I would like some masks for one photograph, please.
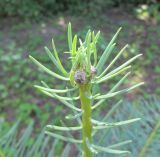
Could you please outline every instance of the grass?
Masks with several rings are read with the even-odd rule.
[[[141,60],[135,62],[135,69],[137,77],[132,76],[132,82],[126,81],[126,84],[131,84],[139,80],[143,80],[147,83],[142,89],[132,94],[124,95],[128,99],[136,98],[140,95],[148,97],[152,94],[160,95],[159,85],[160,87],[160,75],[159,54],[160,34],[159,25],[155,25],[146,23],[137,19],[131,15],[121,14],[118,12],[109,12],[103,14],[100,18],[82,17],[65,17],[61,16],[53,17],[53,19],[45,19],[37,23],[32,23],[28,21],[23,24],[21,21],[2,23],[3,28],[0,33],[0,68],[1,66],[0,76],[1,80],[0,85],[0,99],[1,103],[0,108],[0,118],[7,123],[3,123],[4,132],[15,120],[20,119],[25,123],[29,123],[32,118],[36,119],[37,128],[44,126],[49,121],[57,124],[60,122],[62,111],[65,112],[60,105],[54,105],[56,102],[42,95],[32,87],[34,84],[38,84],[37,80],[44,80],[52,86],[54,79],[50,77],[46,78],[45,74],[37,72],[37,68],[32,65],[28,58],[28,54],[30,54],[38,59],[46,65],[55,71],[55,69],[47,56],[44,52],[43,46],[46,45],[51,48],[49,44],[53,34],[56,39],[56,45],[62,59],[62,52],[68,49],[66,45],[64,44],[67,39],[62,35],[66,30],[66,26],[69,20],[73,23],[74,30],[80,32],[77,34],[83,38],[87,28],[100,29],[103,37],[100,39],[100,43],[98,46],[100,56],[102,51],[107,44],[103,41],[109,41],[111,37],[121,25],[125,31],[122,30],[119,37],[121,43],[118,45],[119,49],[127,42],[130,46],[119,62],[122,63],[124,58],[131,57],[140,52],[144,54]],[[113,85],[120,78],[116,78],[113,82],[109,82],[104,89],[110,89]],[[62,61],[67,65],[67,59],[63,56],[64,60]],[[114,50],[113,57],[118,51]],[[112,13],[112,19],[108,18]]]

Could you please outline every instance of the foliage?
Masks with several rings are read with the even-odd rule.
[[[105,130],[103,131],[105,132],[97,134],[95,141],[96,140],[103,145],[114,143],[125,139],[132,139],[132,143],[127,145],[126,148],[132,152],[129,156],[130,157],[134,156],[139,157],[158,157],[159,153],[160,145],[158,144],[160,139],[160,103],[158,98],[154,97],[151,98],[145,101],[142,97],[140,100],[135,101],[131,104],[128,100],[124,102],[126,103],[113,106],[107,114],[104,119],[106,121],[115,121],[115,120],[119,121],[123,119],[128,119],[132,117],[140,117],[141,119],[140,123],[135,123],[130,126],[131,127],[124,126],[124,127]],[[104,157],[107,155],[103,154],[100,154],[100,157]]]
[[[5,1],[0,1],[1,10],[0,13],[1,16],[14,16],[19,15],[21,17],[37,17],[39,14],[41,10],[42,9],[38,3],[38,2],[31,0],[24,1],[24,0],[23,1],[19,0],[3,0]]]
[[[35,17],[33,18],[38,18],[42,15],[49,15],[57,13],[64,11],[69,11],[69,12],[78,14],[83,12],[83,13],[88,14],[97,15],[97,13],[107,8],[120,6],[129,5],[133,6],[133,5],[137,6],[139,4],[145,4],[149,2],[146,0],[120,0],[97,0],[84,0],[80,1],[70,0],[63,0],[59,1],[53,0],[44,0],[46,1],[41,0],[37,1],[33,0],[2,0],[4,1],[0,1],[0,7],[1,5],[0,14],[2,16],[17,16],[25,18],[30,18]],[[92,11],[92,13],[89,12]]]
[[[23,128],[20,134],[19,132],[20,122],[17,122],[17,124],[13,125],[11,129],[0,139],[0,156],[3,157],[46,157],[53,157],[55,153],[56,150],[55,149],[58,143],[58,141],[57,140],[51,141],[48,136],[47,138],[44,133],[44,129],[42,129],[41,133],[33,137],[34,127],[34,123],[32,122],[26,127]],[[64,148],[64,154],[65,152],[67,156],[69,156],[66,150]],[[69,147],[70,146],[66,146],[67,150]]]
[[[150,21],[155,24],[159,23],[160,21],[160,3],[152,3],[154,4],[147,5],[143,5],[139,6],[136,10],[136,13],[138,18],[143,20]]]
[[[112,145],[106,146],[108,147],[103,147],[93,144],[94,132],[108,128],[117,127],[134,122],[139,120],[139,118],[131,119],[123,121],[110,123],[105,122],[92,119],[92,114],[93,110],[102,105],[105,101],[118,95],[126,93],[138,87],[143,84],[143,82],[133,85],[130,87],[117,91],[119,87],[128,76],[131,72],[126,72],[131,68],[130,64],[142,55],[140,54],[133,57],[119,66],[112,70],[111,68],[125,51],[128,46],[129,45],[125,45],[109,64],[105,69],[104,66],[115,46],[115,41],[121,29],[118,30],[109,43],[106,48],[99,60],[97,58],[97,51],[96,44],[100,35],[100,32],[95,33],[88,30],[84,41],[83,41],[75,35],[73,38],[72,33],[71,25],[69,22],[68,27],[68,41],[69,51],[63,52],[70,54],[69,58],[72,66],[70,72],[67,71],[62,64],[56,49],[55,44],[52,38],[53,53],[45,46],[46,53],[57,68],[61,74],[54,72],[43,65],[30,55],[30,59],[43,71],[47,73],[54,78],[56,78],[66,83],[66,89],[53,89],[49,87],[46,83],[42,81],[43,86],[35,85],[35,87],[48,96],[58,100],[63,104],[72,110],[74,114],[71,119],[77,119],[79,125],[74,127],[70,127],[54,125],[47,125],[47,129],[46,134],[65,141],[77,144],[82,144],[82,148],[81,152],[83,157],[90,157],[94,154],[98,154],[98,152],[103,152],[117,154],[124,154],[129,152],[110,148]],[[96,86],[105,83],[109,80],[119,75],[122,75],[125,74],[106,94],[102,94],[101,95],[102,91],[96,91]],[[82,133],[82,137],[79,139],[71,138],[59,133],[60,131],[64,133],[65,132],[70,132],[74,131]],[[78,105],[75,104],[75,100],[80,100],[81,104],[81,108],[77,107]],[[123,142],[117,145],[123,145],[129,142]],[[52,130],[58,131],[57,133],[50,131]],[[78,43],[79,40],[79,47],[77,47]],[[68,83],[70,80],[70,84]]]
[[[0,98],[1,102],[0,109],[1,113],[0,118],[6,123],[3,123],[3,128],[2,133],[6,131],[15,120],[20,119],[22,120],[24,124],[26,124],[30,123],[30,120],[34,118],[38,120],[37,121],[41,127],[44,126],[52,114],[58,115],[61,111],[61,107],[59,107],[55,108],[53,113],[49,112],[54,109],[53,108],[53,107],[49,101],[43,101],[43,105],[37,102],[40,96],[39,94],[39,96],[33,93],[34,92],[29,92],[31,87],[30,82],[33,78],[40,79],[45,79],[43,75],[36,75],[32,72],[30,67],[29,66],[29,62],[24,53],[25,49],[25,47],[21,48],[17,47],[17,45],[13,42],[9,44],[3,49],[0,49],[0,63],[1,69],[0,74],[1,78],[0,89]],[[60,118],[61,117],[57,117],[56,119],[55,117],[55,123],[57,124]],[[31,42],[28,42],[27,46],[29,46],[32,50]],[[37,43],[33,42],[32,41],[32,45],[36,46],[36,44],[38,43],[36,39]],[[48,83],[49,79],[45,81]],[[34,55],[37,52],[33,52]],[[40,119],[41,123],[39,123]],[[35,130],[38,130],[38,126],[37,129]],[[34,100],[32,99],[35,98]]]
[[[160,132],[159,119],[160,119],[159,115],[160,111],[160,100],[156,96],[147,100],[141,99],[136,101],[132,103],[127,101],[125,101],[121,104],[114,106],[105,106],[108,110],[107,114],[104,119],[104,121],[118,121],[132,117],[141,117],[141,121],[137,123],[132,124],[129,128],[127,127],[122,127],[105,130],[100,133],[96,133],[96,138],[94,139],[102,145],[110,144],[116,142],[121,141],[125,139],[129,139],[133,140],[132,144],[128,144],[126,147],[132,152],[128,157],[159,157],[159,153],[160,145],[159,146]],[[34,135],[33,123],[31,123],[19,133],[18,129],[20,126],[19,121],[17,124],[13,125],[11,129],[4,135],[0,137],[0,151],[1,157],[13,157],[13,155],[8,155],[13,153],[17,157],[16,155],[22,153],[21,156],[26,157],[28,156],[32,148],[32,157],[42,157],[45,155],[42,153],[46,153],[53,157],[56,153],[56,150],[58,145],[58,141],[54,140],[44,136],[44,132],[43,128],[41,134]],[[60,156],[63,157],[67,157],[70,155],[67,155],[71,149],[70,145],[67,145],[63,150]],[[100,153],[100,157],[106,156],[106,154]],[[95,117],[100,118],[104,118],[96,114]],[[18,137],[15,135],[18,133]],[[23,153],[25,149],[25,155]],[[109,157],[111,156],[108,154]],[[1,130],[1,124],[0,127]],[[122,147],[124,146],[119,146]]]
[[[151,19],[152,19],[156,21],[156,23],[160,23],[160,3],[158,4],[153,4],[149,6],[148,11]]]

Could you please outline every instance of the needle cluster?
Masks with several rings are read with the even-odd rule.
[[[141,54],[129,59],[119,66],[112,70],[111,69],[116,62],[125,51],[128,46],[129,45],[125,45],[114,58],[106,66],[106,62],[111,54],[115,47],[115,41],[121,29],[118,30],[109,43],[98,61],[97,54],[97,50],[96,45],[98,41],[100,35],[100,31],[96,33],[89,30],[86,35],[85,40],[83,41],[75,35],[73,38],[72,33],[71,25],[69,22],[68,27],[68,40],[69,50],[65,53],[69,54],[70,61],[72,65],[70,71],[67,71],[61,61],[55,46],[54,40],[52,38],[53,54],[46,46],[45,49],[46,53],[62,75],[58,74],[47,68],[34,58],[31,55],[30,58],[39,68],[53,77],[58,79],[64,82],[70,83],[70,88],[66,87],[65,89],[53,89],[49,87],[46,83],[42,81],[42,86],[36,85],[34,86],[40,90],[40,91],[49,96],[60,101],[64,105],[69,108],[73,111],[74,115],[65,116],[68,119],[76,119],[79,125],[75,126],[65,126],[47,125],[46,135],[47,134],[61,140],[81,145],[81,152],[83,157],[91,157],[96,154],[102,151],[107,153],[120,154],[129,153],[128,151],[122,150],[117,149],[116,147],[126,144],[130,143],[132,141],[124,141],[120,143],[114,145],[110,145],[105,147],[97,145],[93,141],[93,137],[96,136],[96,132],[102,129],[107,129],[122,126],[139,120],[139,118],[131,119],[123,121],[111,123],[103,121],[99,121],[92,118],[92,112],[101,105],[107,100],[118,95],[126,93],[138,87],[143,84],[143,82],[139,83],[127,88],[121,90],[117,90],[118,88],[130,74],[131,63],[141,56]],[[94,85],[100,85],[117,76],[124,74],[124,75],[115,85],[112,89],[105,93],[96,93],[93,90]],[[82,137],[78,139],[74,138],[71,136],[67,137],[59,133],[55,133],[54,130],[65,132],[73,132],[77,131],[82,133]],[[81,104],[81,108],[78,107],[78,105],[74,105],[76,100],[80,100]],[[77,96],[71,96],[76,91],[80,94]],[[116,105],[121,103],[123,101],[119,101]],[[70,93],[70,96],[67,94]]]

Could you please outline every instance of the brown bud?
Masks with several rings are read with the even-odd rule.
[[[76,71],[76,72],[74,76],[75,82],[79,84],[84,84],[86,81],[86,73],[83,71],[80,70]]]

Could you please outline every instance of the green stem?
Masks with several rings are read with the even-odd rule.
[[[90,100],[91,92],[91,85],[89,84],[83,84],[85,85],[80,85],[80,95],[81,107],[83,112],[82,119],[83,135],[83,141],[82,148],[83,146],[84,157],[92,157],[92,153],[91,152],[88,148],[86,142],[88,138],[90,144],[91,142],[92,144],[92,132],[91,115],[91,98]]]

